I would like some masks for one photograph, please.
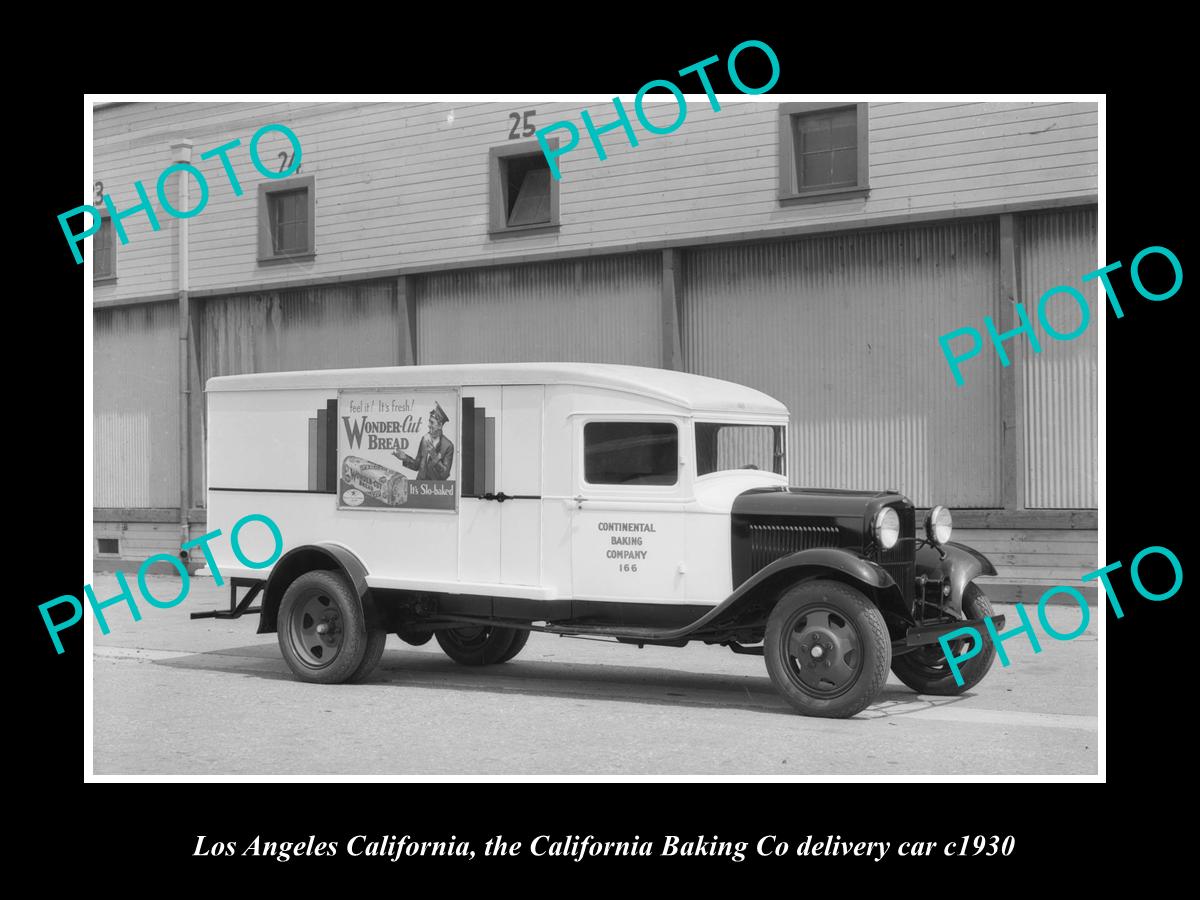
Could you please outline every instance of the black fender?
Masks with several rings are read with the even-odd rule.
[[[742,609],[760,600],[765,593],[775,598],[783,589],[799,580],[816,577],[826,577],[846,583],[863,591],[883,612],[891,612],[905,619],[911,615],[904,603],[902,591],[888,572],[880,565],[857,552],[839,548],[814,548],[797,552],[776,560],[756,573],[744,582],[718,606],[692,627],[725,617],[726,612],[735,615]]]
[[[945,606],[962,617],[962,599],[966,586],[978,575],[997,575],[995,567],[983,554],[963,544],[949,542],[941,547],[945,554],[944,560],[933,545],[926,544],[916,552],[917,573],[938,581],[948,580],[951,586],[951,593]]]
[[[339,572],[351,583],[360,601],[367,628],[384,627],[383,619],[376,607],[366,580],[367,570],[355,554],[341,545],[325,542],[292,548],[275,564],[265,584],[257,634],[277,632],[277,612],[286,590],[297,577],[309,571],[322,570]]]
[[[910,621],[909,611],[905,608],[902,592],[885,569],[856,552],[837,548],[813,548],[782,557],[757,572],[734,590],[725,600],[688,625],[647,635],[644,628],[636,634],[625,635],[634,640],[661,642],[690,638],[699,632],[725,631],[731,628],[762,625],[778,597],[786,588],[800,580],[821,577],[840,581],[863,591],[885,614],[892,613],[906,621]],[[739,621],[748,610],[753,612],[753,622]],[[616,634],[619,628],[606,633]]]

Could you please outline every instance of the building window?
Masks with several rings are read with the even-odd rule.
[[[786,103],[779,106],[779,197],[781,202],[844,197],[848,195],[865,196],[868,190],[868,104],[804,103]]]
[[[101,226],[93,237],[93,282],[116,281],[116,241],[111,220],[106,214],[102,219]]]
[[[590,422],[584,428],[585,481],[590,484],[607,485],[673,485],[677,483],[678,461],[678,432],[675,424],[651,422]]]
[[[268,263],[280,260],[310,259],[315,255],[315,181],[313,176],[290,177],[274,183],[260,183],[259,188],[259,263]]]
[[[97,538],[97,551],[98,555],[119,555],[120,551],[118,538]]]
[[[516,145],[491,148],[489,156],[489,182],[490,202],[489,233],[493,236],[522,232],[558,229],[559,222],[559,182],[552,177],[544,154],[538,144],[521,143]],[[557,139],[550,139],[551,150],[557,148]]]

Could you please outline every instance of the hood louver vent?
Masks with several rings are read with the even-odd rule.
[[[816,548],[838,546],[838,530],[835,524],[753,524],[749,525],[752,571],[757,571],[775,560],[799,551]]]

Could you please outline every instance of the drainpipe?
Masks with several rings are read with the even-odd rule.
[[[178,233],[178,280],[179,390],[180,454],[179,461],[180,483],[179,501],[180,507],[180,545],[190,539],[188,514],[191,506],[190,434],[190,382],[189,359],[190,329],[189,292],[189,218],[178,218],[176,222]],[[178,200],[175,207],[180,210],[190,210],[190,178],[183,171],[177,177]],[[174,163],[191,163],[192,143],[185,141],[171,145]],[[188,551],[180,549],[180,557],[186,567],[189,561]]]

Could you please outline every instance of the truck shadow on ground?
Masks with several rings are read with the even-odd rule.
[[[722,708],[794,716],[796,712],[778,695],[767,675],[734,675],[710,672],[701,673],[671,668],[526,659],[488,667],[464,667],[438,654],[389,649],[370,679],[358,685],[324,687],[313,684],[315,690],[376,690],[390,688],[472,692],[680,707]],[[155,661],[155,666],[221,672],[278,681],[295,681],[275,646],[259,644],[198,653]],[[971,696],[935,697],[920,696],[902,685],[886,685],[871,706],[854,718],[861,720],[883,719],[912,714],[932,707],[955,703]]]

